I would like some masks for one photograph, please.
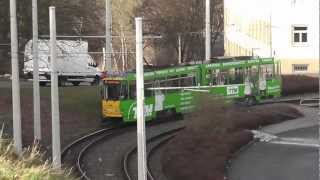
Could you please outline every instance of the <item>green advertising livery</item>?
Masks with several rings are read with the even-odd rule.
[[[146,120],[151,120],[163,114],[177,114],[186,113],[191,111],[195,108],[194,97],[198,94],[204,92],[213,96],[229,98],[243,101],[250,105],[267,98],[279,97],[281,93],[280,62],[271,58],[233,57],[235,58],[229,58],[213,59],[212,62],[195,64],[182,65],[156,70],[145,71],[144,75],[145,101],[145,114]],[[104,120],[120,120],[124,122],[136,122],[136,76],[135,72],[128,72],[126,73],[106,73],[103,79],[102,116]]]

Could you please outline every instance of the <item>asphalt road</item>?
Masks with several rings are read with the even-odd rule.
[[[250,147],[238,155],[232,162],[231,167],[228,172],[229,179],[232,180],[318,180],[319,176],[318,149],[311,147],[306,147],[287,145],[272,144],[260,142],[254,144]],[[316,138],[318,138],[318,126],[311,127],[293,130],[292,130],[278,134],[278,136],[283,137]]]

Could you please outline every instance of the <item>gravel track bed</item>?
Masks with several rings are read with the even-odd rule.
[[[162,165],[161,163],[163,151],[165,147],[166,143],[156,148],[153,153],[148,162],[149,164],[149,171],[151,171],[153,176],[155,180],[167,180],[167,178],[163,172]],[[153,147],[159,144],[159,141],[161,141],[160,139],[158,142],[150,143],[150,147]]]
[[[62,155],[62,162],[63,162],[65,166],[70,167],[77,168],[77,162],[80,152],[87,146],[91,146],[90,144],[93,142],[98,140],[104,137],[105,138],[110,138],[118,133],[120,133],[126,129],[128,127],[111,127],[109,128],[105,128],[95,132],[94,131],[94,135],[90,134],[90,136],[85,136],[79,141],[73,142],[71,143],[75,143],[71,146],[67,147],[66,146],[64,150],[63,148]]]
[[[89,150],[87,155],[83,157],[83,167],[86,171],[87,176],[95,180],[103,179],[114,180],[124,180],[122,169],[122,160],[123,156],[132,146],[136,145],[136,129],[137,128],[133,127],[127,132],[119,135],[100,143],[99,145],[93,147]],[[152,126],[146,126],[147,138],[160,134],[165,131],[183,126],[185,122],[183,121],[175,121]],[[137,163],[131,165],[129,166],[136,169]]]
[[[138,172],[137,165],[137,154],[136,152],[130,157],[129,162],[129,171],[131,176],[133,180],[137,180],[138,178],[137,170]],[[173,136],[171,135],[166,135],[166,136],[159,138],[158,139],[147,144],[147,152],[149,155],[150,150],[160,142],[170,136]],[[154,168],[156,165],[158,170],[161,166],[161,156],[157,161],[152,164],[150,164],[149,171],[152,171],[152,173],[155,173]],[[154,179],[156,180],[160,179],[158,175],[158,174],[162,174],[162,171],[157,171],[157,174],[151,174],[154,175]],[[159,169],[162,170],[162,169],[163,168]]]

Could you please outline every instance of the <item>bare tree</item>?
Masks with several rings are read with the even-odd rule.
[[[140,11],[143,16],[151,22],[148,27],[148,31],[156,33],[161,33],[164,37],[160,43],[154,45],[174,49],[177,55],[178,53],[178,34],[182,34],[182,58],[184,61],[195,60],[200,60],[204,59],[204,32],[203,34],[204,26],[204,12],[205,6],[204,0],[145,0],[140,10]],[[219,35],[223,30],[223,1],[219,0],[212,0],[211,6],[212,14],[212,27],[213,35],[212,39],[213,47]],[[176,61],[172,59],[171,61]]]

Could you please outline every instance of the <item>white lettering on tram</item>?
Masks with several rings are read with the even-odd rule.
[[[227,94],[228,96],[233,95],[238,95],[239,91],[239,86],[228,86],[227,89]]]
[[[144,115],[145,117],[149,117],[152,116],[153,110],[153,104],[148,104],[150,105],[144,105]],[[133,107],[132,111],[134,112],[134,117],[136,120],[137,116],[136,107]]]

